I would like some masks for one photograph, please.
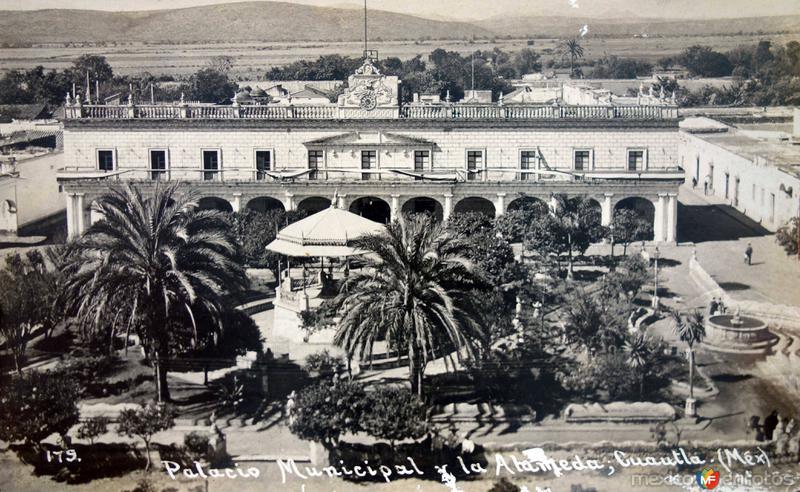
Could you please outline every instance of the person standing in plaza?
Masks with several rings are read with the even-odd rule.
[[[751,243],[748,243],[745,252],[745,262],[748,266],[752,264],[752,259],[753,249]]]
[[[704,178],[704,195],[708,195],[708,191],[710,182],[710,178],[708,174]]]

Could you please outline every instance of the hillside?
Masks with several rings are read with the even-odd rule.
[[[621,19],[602,19],[571,17],[495,17],[475,24],[487,30],[519,37],[574,37],[585,24],[589,27],[589,35],[602,36],[619,36],[624,37],[645,34],[649,36],[715,35],[762,32],[766,33],[787,32],[800,32],[800,15],[788,16],[725,19],[675,20],[631,18]]]
[[[363,18],[351,9],[317,7],[279,2],[245,2],[169,10],[130,12],[113,12],[74,10],[4,11],[0,12],[0,43],[35,43],[125,41],[169,41],[174,43],[252,41],[350,41],[363,39]],[[443,22],[407,15],[371,10],[369,20],[369,37],[376,40],[439,38],[461,39],[473,36],[491,36],[492,33],[478,26],[460,22]]]

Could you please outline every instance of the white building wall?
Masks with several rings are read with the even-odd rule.
[[[72,169],[91,170],[97,168],[97,149],[114,149],[119,169],[144,171],[149,168],[149,149],[167,149],[173,178],[198,179],[201,166],[201,149],[221,149],[221,160],[226,179],[251,179],[255,164],[254,149],[274,149],[273,169],[299,170],[307,167],[307,149],[304,142],[343,134],[354,130],[344,129],[316,130],[297,129],[271,130],[150,130],[146,131],[78,130],[67,128],[65,132],[65,165]],[[513,179],[513,171],[519,168],[520,150],[538,150],[549,168],[567,170],[573,167],[573,150],[592,150],[594,170],[626,170],[628,149],[646,149],[646,168],[653,170],[672,168],[678,165],[678,132],[674,129],[633,130],[627,129],[570,129],[560,130],[475,128],[471,129],[438,129],[398,130],[387,128],[385,132],[426,140],[435,143],[432,159],[432,168],[443,170],[466,169],[466,150],[484,150],[486,166],[491,170],[508,170],[508,176],[494,176],[493,179]],[[325,161],[328,168],[360,169],[361,161],[360,149],[346,148],[326,151]],[[413,149],[383,149],[378,159],[380,168],[413,169]],[[381,129],[372,127],[361,132],[375,132]]]
[[[686,173],[686,182],[691,183],[692,178],[697,178],[698,188],[702,194],[704,180],[707,175],[711,178],[712,186],[708,193],[725,201],[772,232],[800,213],[800,179],[783,171],[763,160],[741,156],[692,134],[681,132],[680,158]],[[736,194],[736,178],[739,179],[738,202]],[[782,185],[785,190],[792,189],[791,197],[786,191],[781,190]],[[726,174],[728,178],[728,192],[726,198]]]

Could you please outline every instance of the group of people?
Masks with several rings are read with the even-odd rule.
[[[712,316],[724,314],[726,313],[728,309],[723,302],[722,298],[713,297],[709,303],[708,308],[708,315]]]
[[[800,460],[800,427],[794,418],[781,416],[777,410],[773,410],[770,414],[765,417],[763,424],[760,421],[760,417],[755,415],[750,417],[748,424],[748,429],[754,436],[756,441],[763,442],[773,442],[775,446],[774,452],[774,456],[779,457],[792,457],[796,460]]]

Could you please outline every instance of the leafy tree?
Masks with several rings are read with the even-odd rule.
[[[620,242],[623,246],[623,255],[627,255],[627,249],[630,244],[636,241],[645,240],[652,237],[652,227],[650,223],[639,215],[636,211],[629,209],[617,209],[614,214],[611,227],[612,249],[612,257],[613,255],[613,245]]]
[[[42,372],[30,371],[12,379],[0,394],[0,440],[9,442],[24,441],[38,449],[40,441],[57,432],[64,440],[69,429],[78,422],[79,411],[77,406],[78,394],[78,385],[67,373],[51,371]]]
[[[216,103],[222,103],[229,102],[238,88],[237,84],[229,80],[228,76],[225,72],[220,72],[212,68],[206,68],[200,70],[193,75],[190,80],[190,91],[189,98],[203,102]]]
[[[349,432],[354,433],[362,430],[361,419],[369,410],[367,403],[365,390],[361,384],[346,380],[340,380],[336,384],[332,384],[327,380],[305,388],[299,392],[295,401],[296,405],[290,417],[289,427],[292,433],[303,439],[311,440],[320,443],[329,450],[337,445],[341,435]]]
[[[266,249],[266,246],[276,238],[277,232],[292,223],[305,217],[306,213],[302,211],[296,211],[270,210],[266,212],[260,212],[248,209],[241,212],[234,212],[230,214],[229,218],[235,238],[240,247],[245,264],[254,268],[268,268],[277,275],[279,255]]]
[[[120,412],[117,429],[118,434],[130,437],[137,437],[143,441],[147,457],[147,464],[145,470],[149,470],[151,466],[152,462],[150,454],[150,448],[152,437],[157,433],[172,428],[175,424],[173,410],[167,406],[153,403],[149,403],[140,409],[125,409]]]
[[[94,417],[90,418],[80,425],[77,431],[78,438],[83,439],[87,439],[90,441],[90,445],[94,445],[94,440],[107,432],[107,426],[109,422],[108,418],[100,416],[101,417]]]
[[[572,277],[574,273],[573,259],[575,253],[583,254],[592,242],[598,240],[606,234],[602,226],[599,212],[590,202],[582,197],[568,198],[564,195],[555,195],[555,204],[553,213],[539,218],[528,230],[525,240],[526,249],[532,249],[537,251],[541,254],[553,254],[557,256],[567,253],[568,277]]]
[[[367,411],[362,419],[362,427],[367,434],[375,438],[388,440],[394,449],[396,442],[408,439],[417,439],[425,436],[429,428],[426,416],[427,408],[423,401],[417,396],[404,387],[382,386],[367,394]]]
[[[521,76],[529,73],[540,72],[542,68],[540,60],[540,55],[530,48],[525,48],[515,53],[513,59],[513,64],[517,75]]]
[[[188,339],[193,346],[205,335],[220,331],[223,325],[220,316],[232,302],[232,296],[242,291],[247,283],[243,269],[235,260],[239,255],[228,224],[221,212],[207,210],[196,210],[191,205],[193,197],[192,193],[177,193],[179,183],[168,186],[157,186],[151,194],[145,194],[135,186],[114,187],[97,201],[97,210],[104,218],[92,225],[74,244],[64,269],[66,279],[65,294],[71,312],[90,325],[97,322],[101,313],[111,313],[127,330],[134,329],[142,342],[147,356],[153,365],[159,399],[169,399],[166,370],[160,370],[161,362],[181,347],[180,342]],[[202,315],[214,321],[201,325],[195,322]]]
[[[706,46],[694,45],[684,50],[678,57],[678,62],[686,68],[692,76],[713,77],[727,76],[731,74],[733,67],[729,59],[725,54],[715,51],[710,47]]]
[[[492,219],[486,215],[478,212],[459,212],[451,214],[446,225],[447,230],[462,238],[469,238],[473,235],[491,230],[493,225]]]
[[[209,62],[209,68],[219,73],[225,74],[229,74],[233,67],[235,63],[235,61],[233,57],[229,55],[219,55],[211,58]]]
[[[562,57],[568,57],[570,62],[570,76],[572,77],[576,75],[576,66],[575,68],[576,61],[584,56],[584,50],[577,39],[570,39],[568,40],[564,40],[559,47]]]
[[[77,84],[85,82],[87,72],[92,83],[96,80],[102,83],[112,80],[114,75],[111,67],[104,56],[98,55],[85,54],[78,57],[73,63],[71,71],[73,75],[73,81]]]
[[[778,244],[783,247],[787,255],[794,256],[798,256],[798,247],[800,247],[800,237],[798,234],[798,225],[800,224],[800,220],[796,217],[791,219],[777,230],[775,235],[775,239]]]
[[[649,266],[638,254],[630,257],[626,257],[614,271],[606,275],[605,280],[606,285],[620,293],[630,301],[632,301],[650,279],[650,273]]]
[[[613,55],[603,57],[596,62],[591,73],[593,78],[624,79],[634,79],[638,77],[652,73],[652,65],[649,63],[633,59],[622,58]]]
[[[27,345],[35,328],[42,325],[48,332],[57,320],[53,308],[57,298],[58,274],[48,270],[42,253],[34,250],[27,253],[23,257],[18,254],[7,258],[5,270],[0,271],[0,335],[13,356],[16,370],[21,374]]]
[[[484,281],[465,259],[467,252],[464,242],[444,232],[441,225],[424,215],[417,215],[389,225],[385,233],[366,236],[357,241],[354,247],[368,252],[364,270],[348,278],[334,302],[335,308],[341,318],[334,340],[351,357],[357,353],[365,360],[370,355],[375,341],[385,339],[400,350],[403,346],[409,360],[409,377],[413,392],[421,394],[425,366],[432,355],[442,356],[453,351],[460,360],[463,351],[469,357],[474,357],[476,347],[485,337],[481,324],[480,304],[476,290],[486,287]]]
[[[689,398],[693,398],[695,358],[694,348],[696,344],[701,343],[705,336],[705,326],[703,316],[698,310],[694,310],[687,315],[682,315],[676,311],[672,312],[675,333],[681,341],[687,344],[688,348],[687,353],[689,361],[689,381],[690,387]]]

